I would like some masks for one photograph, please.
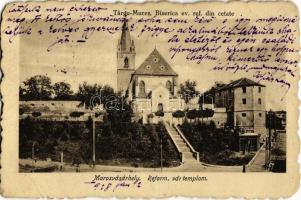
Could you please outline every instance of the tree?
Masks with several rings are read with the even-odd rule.
[[[204,110],[197,110],[196,112],[197,118],[202,118],[200,119],[212,117],[214,114],[214,110],[210,109],[206,109]]]
[[[205,111],[203,110],[197,110],[197,115],[198,121],[200,117],[201,118],[203,122],[203,118],[205,117]]]
[[[53,93],[53,89],[51,85],[51,81],[50,78],[44,75],[36,75],[24,81],[24,86],[22,87],[20,87],[19,96],[20,96],[20,100],[50,100]]]
[[[187,113],[187,118],[191,120],[197,118],[197,113],[198,115],[197,110],[193,109],[195,110],[189,110]]]
[[[72,92],[71,87],[69,83],[63,82],[58,82],[54,84],[53,88],[55,95],[54,99],[59,100],[70,100],[72,98],[73,90]]]
[[[199,94],[199,91],[196,90],[196,81],[192,81],[188,80],[183,84],[181,82],[180,87],[180,89],[178,93],[181,95],[185,102],[187,104],[191,99]]]
[[[209,118],[209,117],[213,117],[214,113],[214,110],[210,109],[205,109],[204,112],[204,117]]]
[[[114,93],[114,90],[109,86],[106,85],[104,86],[97,84],[95,84],[91,85],[86,82],[83,82],[85,83],[79,85],[79,89],[76,95],[77,98],[81,101],[81,105],[85,105],[86,108],[92,108],[100,104],[104,104],[106,106],[104,107],[111,106],[115,101],[112,99],[117,97]]]
[[[183,112],[184,111],[178,110],[174,112],[173,111],[172,116],[178,119],[178,123],[179,122],[179,118],[181,118],[185,117],[185,113]]]
[[[267,128],[276,129],[283,129],[282,122],[281,124],[281,119],[278,117],[274,111],[269,111],[268,113],[267,111],[266,118],[266,126]]]

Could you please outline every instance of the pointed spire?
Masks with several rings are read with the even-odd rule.
[[[121,47],[121,51],[130,51],[131,49],[132,42],[129,29],[128,26],[128,21],[127,23],[128,19],[126,17],[126,13],[125,11],[124,17],[124,21],[122,27],[122,31],[120,43]]]

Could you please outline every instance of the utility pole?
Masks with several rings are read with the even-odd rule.
[[[271,109],[268,113],[269,126],[268,129],[269,127],[268,140],[268,164],[270,163],[271,159],[271,137],[272,121],[272,113]]]
[[[35,146],[35,142],[33,142],[32,147],[32,171],[34,171],[34,166],[35,168],[34,161],[35,163],[34,159],[35,155],[34,156]]]
[[[94,120],[95,116],[95,112],[92,111],[92,131],[93,137],[92,135],[93,139],[93,168],[95,168],[95,162],[96,158],[95,153],[95,118]]]
[[[264,143],[265,147],[265,167],[268,167],[268,150],[267,152],[268,144],[268,137],[266,137],[265,140],[265,145]]]
[[[160,144],[161,154],[161,160],[160,158],[161,162],[161,173],[163,170],[163,158],[162,145],[162,130],[161,132],[161,139],[159,140],[161,140]]]
[[[271,136],[272,122],[272,111],[270,111],[270,115],[269,119],[270,123],[269,132],[269,164],[271,160]]]

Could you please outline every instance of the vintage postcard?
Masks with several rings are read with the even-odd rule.
[[[299,38],[299,11],[294,3],[285,1],[267,2],[205,2],[189,3],[151,2],[139,4],[81,2],[77,1],[67,2],[54,1],[38,2],[9,2],[2,12],[1,32],[2,72],[1,92],[3,105],[2,122],[1,186],[5,197],[131,197],[135,198],[180,196],[193,197],[221,197],[271,198],[288,197],[295,193],[299,186],[299,167],[297,161],[299,151],[298,124]]]

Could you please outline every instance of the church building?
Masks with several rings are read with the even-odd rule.
[[[171,112],[184,109],[184,101],[178,97],[178,75],[155,47],[145,60],[136,69],[135,62],[135,57],[136,53],[134,41],[131,38],[127,23],[125,21],[122,28],[121,38],[118,42],[117,55],[117,90],[127,95],[129,100],[133,103],[134,112],[140,113],[144,116],[158,111],[162,111],[171,115]]]

